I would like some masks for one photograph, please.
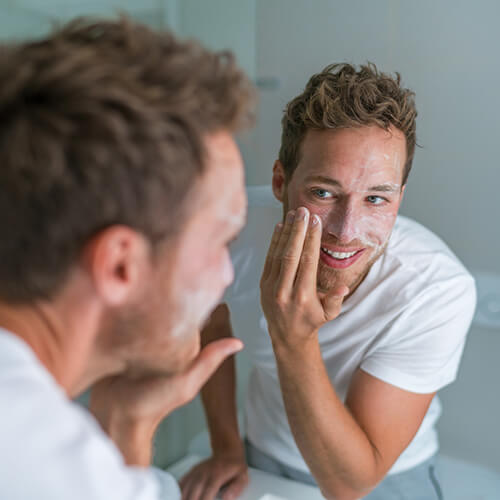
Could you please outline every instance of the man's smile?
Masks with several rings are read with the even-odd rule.
[[[321,260],[329,267],[338,269],[342,269],[352,266],[365,252],[366,248],[346,248],[338,247],[328,248],[322,245],[320,256]]]

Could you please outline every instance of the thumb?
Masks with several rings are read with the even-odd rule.
[[[341,286],[335,287],[331,290],[323,297],[322,302],[326,320],[330,321],[334,319],[340,314],[341,308],[344,298],[348,295],[349,291],[348,287],[344,285],[339,285]]]
[[[244,346],[241,340],[232,337],[217,340],[211,342],[204,347],[193,362],[186,376],[198,386],[196,392],[200,389],[223,362],[230,356],[242,350]]]

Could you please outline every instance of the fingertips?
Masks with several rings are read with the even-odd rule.
[[[221,500],[235,500],[243,491],[248,483],[248,476],[245,474],[241,475],[224,488],[224,490],[221,494]]]
[[[312,214],[309,221],[309,229],[310,231],[321,230],[322,226],[322,222],[320,217],[316,214]]]
[[[228,357],[242,350],[244,346],[243,342],[239,339],[233,337],[229,338],[224,338],[211,342],[204,347],[201,353],[201,362],[205,364],[207,370],[213,370]]]
[[[240,351],[244,348],[244,343],[239,339],[232,337],[234,338],[226,339],[223,340],[227,340],[225,347],[225,350],[226,356],[229,356],[236,353]]]
[[[341,285],[335,289],[333,293],[334,296],[341,298],[346,297],[349,293],[350,292],[349,288],[345,285]]]

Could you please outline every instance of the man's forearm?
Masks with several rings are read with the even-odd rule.
[[[372,445],[366,435],[335,392],[328,377],[321,355],[320,348],[317,342],[311,342],[298,351],[282,346],[274,346],[281,388],[290,426],[298,446],[304,458],[323,493],[328,498],[345,499],[358,498],[364,495],[373,488],[380,478],[381,474],[376,450]]]
[[[202,399],[205,412],[210,433],[212,449],[215,454],[235,451],[242,452],[242,443],[239,433],[237,417],[235,391],[235,366],[234,359],[232,358],[225,361],[219,369],[205,386],[202,391]]]
[[[236,405],[236,385],[235,362],[234,357],[229,357],[220,367],[205,385],[201,393],[204,408],[210,433],[212,449],[214,454],[223,453],[243,453],[243,445],[239,434]],[[226,305],[220,305],[214,312],[210,321],[202,333],[202,344],[205,345],[210,342],[224,337],[233,336],[229,320],[229,312]]]
[[[111,418],[106,424],[104,430],[120,450],[126,464],[131,465],[147,467],[151,465],[152,457],[153,440],[156,427],[144,422],[136,422],[126,421],[120,418]]]

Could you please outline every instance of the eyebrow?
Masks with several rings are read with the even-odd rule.
[[[310,176],[305,179],[306,182],[310,182],[314,181],[333,186],[334,187],[343,188],[342,184],[338,181],[329,177],[324,176],[320,175]],[[367,191],[374,192],[396,192],[400,190],[401,186],[393,183],[388,183],[384,184],[378,185],[368,188]]]

